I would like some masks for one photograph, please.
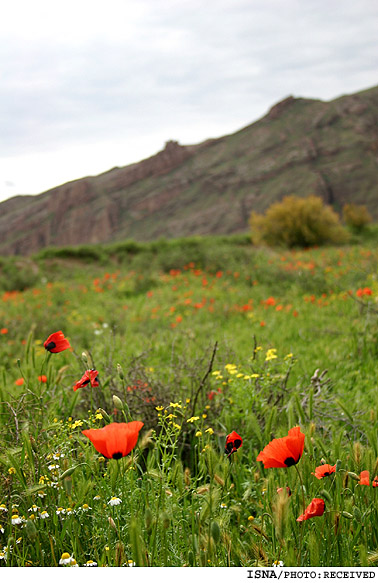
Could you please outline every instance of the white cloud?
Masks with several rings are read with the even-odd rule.
[[[19,193],[37,193],[63,182],[137,161],[153,154],[170,138],[185,143],[197,143],[205,139],[233,132],[261,117],[275,102],[289,95],[330,99],[377,84],[377,44],[378,5],[368,0],[226,0],[113,0],[106,4],[101,0],[68,0],[56,11],[56,4],[42,0],[12,0],[0,22],[0,69],[2,73],[2,89],[0,93],[0,199]]]

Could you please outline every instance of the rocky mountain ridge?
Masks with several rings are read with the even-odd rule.
[[[184,146],[169,140],[162,151],[140,162],[60,185],[36,196],[16,196],[0,204],[0,255],[28,255],[48,246],[76,245],[86,243],[105,243],[124,239],[147,240],[203,234],[227,234],[247,231],[251,211],[263,212],[270,204],[288,194],[303,196],[316,193],[339,211],[346,202],[365,204],[373,216],[378,219],[378,87],[328,102],[318,100],[289,97],[274,105],[263,118],[233,134],[194,145]]]

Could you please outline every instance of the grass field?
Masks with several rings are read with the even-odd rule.
[[[252,248],[247,236],[192,239],[141,244],[130,241],[106,247],[48,250],[31,259],[1,259],[0,302],[0,566],[249,566],[378,566],[378,456],[377,415],[378,292],[376,236],[373,228],[365,239],[346,246],[293,251]],[[129,446],[120,453],[116,437],[103,438],[95,445],[83,431],[133,421],[144,423],[138,435],[129,436]],[[43,346],[50,335],[62,331],[71,348],[52,353]],[[297,426],[305,437],[273,443],[270,451],[263,449],[274,439],[283,438]],[[279,463],[282,467],[269,467],[257,458],[262,451]],[[225,449],[227,436],[234,432],[242,439]]]

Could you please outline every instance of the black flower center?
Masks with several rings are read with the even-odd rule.
[[[284,463],[286,467],[290,467],[296,464],[297,462],[293,457],[289,457],[284,460]]]
[[[121,459],[123,457],[121,452],[117,452],[113,454],[112,457],[114,459]]]
[[[45,349],[49,351],[50,351],[55,348],[56,348],[56,346],[55,342],[51,341],[45,345]]]
[[[238,449],[240,447],[242,443],[240,439],[235,439],[234,444],[234,448]]]

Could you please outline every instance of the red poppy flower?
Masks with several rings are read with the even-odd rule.
[[[288,497],[290,497],[292,494],[291,489],[288,487],[284,488],[280,487],[278,488],[277,489],[277,494],[280,494],[286,491]]]
[[[90,383],[92,387],[96,387],[99,386],[98,377],[97,378],[98,372],[98,371],[94,369],[91,369],[86,371],[80,380],[76,382],[73,388],[74,391],[87,385]]]
[[[97,451],[107,458],[118,459],[127,455],[133,450],[137,443],[139,432],[144,423],[137,421],[133,421],[128,423],[111,423],[100,429],[92,429],[81,431],[85,436],[89,438]]]
[[[232,431],[226,438],[225,451],[228,455],[228,457],[233,453],[237,451],[242,445],[243,441],[241,437],[234,431]]]
[[[38,380],[41,382],[46,383],[47,381],[47,376],[45,375],[40,375],[39,377],[38,375]]]
[[[321,479],[332,474],[336,472],[336,465],[332,466],[329,464],[324,464],[319,466],[315,468],[315,473],[312,473],[313,476],[314,474],[316,478]]]
[[[23,378],[19,378],[15,381],[15,385],[20,386],[22,386],[24,384],[24,380]]]
[[[289,467],[297,464],[301,458],[304,448],[305,435],[301,431],[299,426],[289,430],[288,435],[282,438],[273,439],[263,450],[257,457],[257,461],[262,461],[264,464],[264,468],[280,468]]]
[[[372,482],[372,486],[374,487],[378,487],[378,476],[375,476]]]
[[[44,343],[44,346],[46,350],[52,353],[57,353],[65,350],[71,348],[69,341],[65,338],[63,332],[59,331],[50,335]]]
[[[370,477],[369,471],[365,470],[360,473],[360,480],[358,483],[361,485],[365,485],[369,486],[370,484],[370,480],[369,475]]]
[[[323,499],[318,498],[314,498],[305,510],[304,514],[300,515],[296,520],[300,522],[318,516],[323,516],[325,509],[325,503]]]

